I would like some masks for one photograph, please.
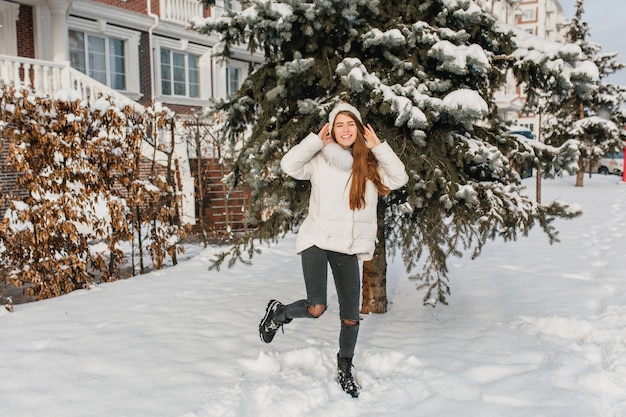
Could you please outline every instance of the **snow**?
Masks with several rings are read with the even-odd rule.
[[[450,260],[451,295],[448,306],[424,307],[400,260],[391,258],[388,273],[389,313],[363,316],[355,360],[355,374],[363,389],[357,401],[342,393],[333,379],[339,327],[337,299],[332,284],[329,288],[329,311],[318,320],[293,320],[268,346],[258,339],[257,326],[268,300],[274,296],[285,302],[301,298],[304,293],[299,257],[294,254],[295,240],[291,234],[253,258],[253,267],[239,264],[232,268],[209,272],[209,260],[218,249],[189,246],[179,265],[126,280],[104,284],[46,301],[15,305],[15,312],[0,311],[0,416],[105,417],[120,415],[139,417],[359,416],[568,417],[613,417],[626,415],[626,289],[622,283],[626,261],[622,248],[626,227],[626,187],[618,176],[586,176],[584,188],[574,187],[574,176],[543,181],[542,200],[561,200],[579,204],[585,214],[576,220],[556,222],[562,242],[551,246],[539,230],[516,242],[490,242],[476,261],[467,256]],[[534,196],[535,177],[524,180],[528,194]]]
[[[470,71],[469,64],[478,71],[485,72],[491,67],[489,60],[481,46],[476,44],[466,45],[455,45],[445,39],[434,44],[429,51],[429,56],[434,56],[443,61],[443,66],[450,71],[457,74],[466,74]]]
[[[592,81],[597,81],[599,78],[599,71],[595,63],[591,61],[586,61],[576,62],[574,69],[564,63],[564,59],[572,60],[572,58],[576,60],[583,58],[580,46],[570,43],[562,43],[545,39],[535,35],[532,35],[519,28],[512,27],[502,22],[496,22],[496,28],[504,33],[509,32],[513,33],[515,42],[518,49],[510,55],[521,63],[526,62],[542,63],[550,68],[562,70],[568,79],[571,75],[576,75],[585,77]]]
[[[364,43],[363,41],[364,47],[368,47],[380,45],[385,45],[389,47],[397,47],[402,46],[406,44],[406,39],[402,33],[399,29],[393,29],[383,32],[379,28],[375,28],[363,35]]]
[[[618,131],[618,127],[613,121],[605,119],[601,117],[597,116],[589,116],[574,122],[572,129],[569,131],[573,134],[582,134],[585,129],[591,128],[595,126],[601,128],[606,131],[615,134],[617,137]]]
[[[486,113],[489,109],[487,104],[477,91],[469,89],[458,89],[446,95],[443,99],[443,105],[451,110],[462,109],[468,112],[478,115],[482,113]]]
[[[82,100],[81,94],[77,91],[73,89],[59,89],[54,95],[54,100],[59,100],[59,101],[71,103]]]
[[[592,81],[598,81],[600,77],[600,74],[596,64],[591,61],[583,61],[576,66],[572,73],[573,74],[583,75],[587,77]]]

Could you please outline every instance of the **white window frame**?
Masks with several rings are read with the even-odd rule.
[[[103,70],[104,80],[98,80],[102,83],[118,91],[125,91],[127,82],[126,67],[122,68],[122,73],[124,77],[124,87],[119,87],[113,84],[113,74],[111,71],[112,66],[111,45],[111,41],[118,41],[125,45],[126,40],[109,36],[99,35],[69,29],[69,31],[82,34],[84,38],[83,37],[81,48],[85,66],[82,70],[85,74],[94,78],[92,71],[94,69],[101,71]],[[93,68],[93,62],[90,62],[89,57],[92,56],[95,51],[89,49],[90,41],[89,40],[95,38],[103,40],[103,50],[98,52],[102,52],[104,59],[104,68]],[[122,56],[125,64],[127,58],[125,49],[121,52],[125,55]],[[70,63],[71,61],[72,51],[70,48]]]
[[[248,68],[250,64],[249,62],[231,59],[225,62],[216,62],[215,94],[216,98],[223,98],[225,99],[229,98],[229,87],[228,83],[229,79],[228,72],[230,68],[239,69],[239,88],[241,86],[248,75]]]
[[[159,51],[161,62],[161,77],[160,81],[161,85],[161,94],[169,96],[196,99],[200,97],[199,78],[199,63],[200,57],[197,55],[168,48],[161,46]],[[164,52],[167,52],[168,64],[167,64],[170,74],[167,80],[169,87],[169,93],[164,92],[163,85],[165,80],[163,76],[163,70],[164,64],[163,60]],[[197,71],[197,91],[192,95],[192,90],[191,77],[192,69]],[[184,76],[182,80],[175,80],[176,67],[181,68]],[[183,61],[182,64],[176,61],[176,56],[181,57]],[[183,85],[183,92],[178,92],[178,86]],[[195,66],[192,67],[192,56],[196,59]]]
[[[238,91],[241,86],[243,80],[242,76],[244,72],[240,66],[232,65],[227,65],[226,70],[226,95],[230,98],[235,95],[236,91]],[[233,92],[232,89],[231,70],[235,70],[237,74],[237,85],[235,90]]]
[[[183,40],[170,39],[155,36],[153,39],[154,53],[154,63],[155,73],[154,77],[155,95],[155,99],[167,103],[187,105],[206,105],[206,100],[210,99],[210,76],[211,60],[210,58],[212,51],[210,47],[199,45]],[[199,80],[199,97],[195,98],[185,96],[173,95],[163,95],[161,80],[161,50],[163,47],[172,51],[187,55],[195,55],[199,58],[198,62]]]
[[[521,15],[520,20],[522,23],[529,22],[533,22],[537,21],[537,12],[536,8],[532,7],[534,8],[526,8],[522,10],[522,14]]]
[[[124,90],[116,90],[133,99],[139,99],[142,95],[140,90],[139,57],[139,45],[141,34],[140,32],[110,25],[105,21],[99,20],[95,25],[93,21],[78,18],[70,16],[68,19],[68,37],[69,35],[69,30],[83,32],[87,35],[92,35],[102,37],[120,39],[124,41],[124,68],[126,80],[126,86]],[[69,57],[69,48],[68,50],[68,59]]]
[[[228,10],[237,11],[242,11],[241,2],[235,0],[231,1],[223,0],[217,0],[212,10],[212,14],[216,19],[226,14]]]

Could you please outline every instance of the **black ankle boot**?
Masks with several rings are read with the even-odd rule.
[[[356,383],[352,374],[352,358],[341,358],[338,354],[337,359],[338,366],[337,377],[337,381],[345,392],[350,395],[354,398],[358,398],[360,391],[360,387]]]
[[[292,321],[292,319],[287,319],[285,313],[286,306],[276,300],[271,300],[268,304],[266,308],[265,314],[259,325],[259,334],[262,341],[269,344],[273,339],[278,329],[283,327],[283,325]]]

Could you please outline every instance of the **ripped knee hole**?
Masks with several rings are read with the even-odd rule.
[[[322,305],[312,305],[307,308],[309,313],[313,318],[317,318],[321,316],[325,311],[326,310],[326,306]]]

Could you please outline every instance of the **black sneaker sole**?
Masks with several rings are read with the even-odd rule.
[[[261,340],[265,343],[271,343],[276,332],[275,330],[271,335],[266,333],[264,334],[270,337],[268,340],[265,339],[263,330],[265,326],[264,325],[267,321],[270,314],[276,310],[272,308],[275,304],[280,304],[280,302],[276,300],[270,300],[266,308],[265,314],[259,325],[259,335]]]

